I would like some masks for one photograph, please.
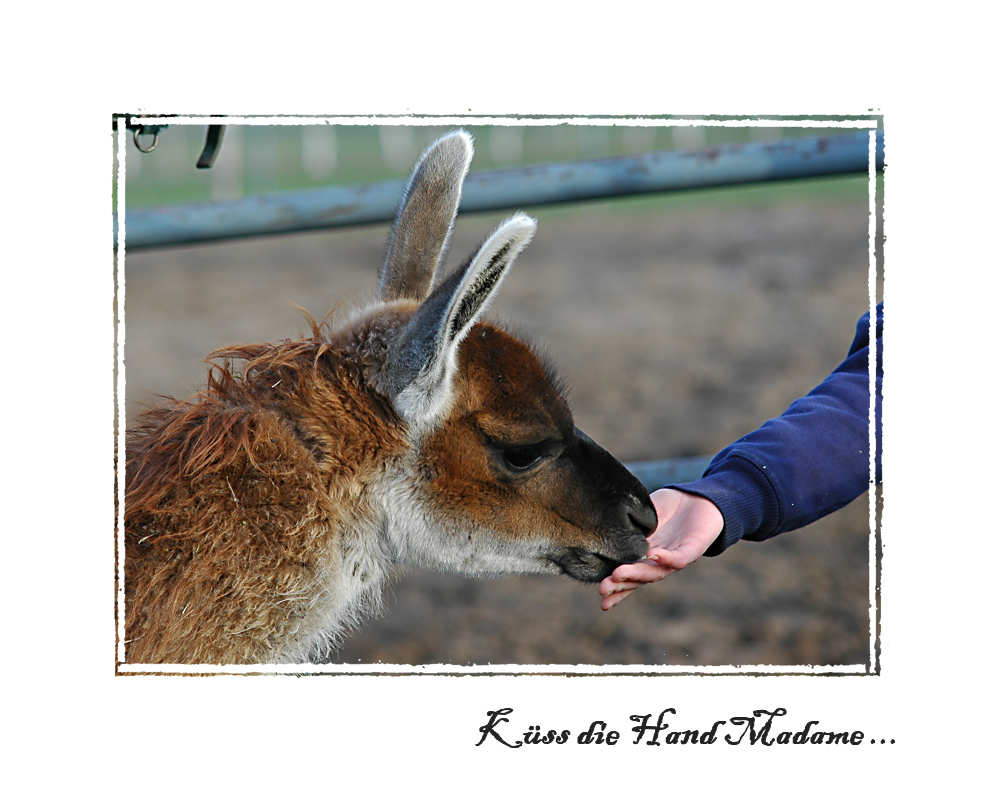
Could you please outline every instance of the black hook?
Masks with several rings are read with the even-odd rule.
[[[225,125],[209,125],[205,143],[203,150],[197,162],[196,167],[202,169],[212,167],[220,149],[225,129]]]

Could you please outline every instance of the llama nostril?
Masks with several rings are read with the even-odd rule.
[[[649,501],[642,501],[635,497],[630,495],[626,503],[626,511],[627,517],[632,526],[642,533],[643,537],[647,537],[655,531],[658,521],[656,512],[652,505]]]

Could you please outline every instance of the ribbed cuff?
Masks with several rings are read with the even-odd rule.
[[[729,454],[716,466],[710,467],[705,476],[697,481],[669,487],[707,498],[718,507],[724,518],[723,530],[706,552],[705,556],[716,556],[741,539],[758,540],[776,529],[780,516],[780,507],[774,487],[764,472],[753,462],[739,455]]]

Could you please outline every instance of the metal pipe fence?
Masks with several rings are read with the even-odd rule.
[[[835,135],[718,146],[689,151],[657,152],[634,156],[549,164],[469,173],[464,185],[459,213],[481,212],[624,196],[854,173],[869,172],[869,131]],[[391,221],[402,196],[406,181],[393,180],[354,186],[333,186],[226,201],[131,210],[126,213],[126,243],[129,250],[143,249],[321,229],[330,229]],[[711,455],[629,463],[625,465],[649,491],[700,478],[711,459]],[[876,132],[876,170],[884,168],[884,139],[882,130]],[[113,215],[116,245],[118,240],[118,215]]]
[[[713,456],[697,456],[694,457],[624,463],[627,468],[646,488],[650,492],[672,484],[677,484],[696,480],[702,477]]]
[[[587,200],[813,177],[868,172],[868,131],[844,134],[710,147],[691,151],[656,152],[635,156],[558,163],[470,173],[465,182],[459,213],[494,211]],[[387,222],[393,217],[404,190],[405,180],[393,180],[352,186],[333,186],[270,194],[230,201],[197,203],[131,210],[126,213],[126,244],[131,250]],[[881,170],[884,160],[882,131],[877,131],[877,168]],[[113,214],[115,242],[118,236],[118,215]]]

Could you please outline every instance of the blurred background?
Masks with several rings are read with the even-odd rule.
[[[821,381],[845,356],[859,318],[868,308],[868,177],[862,174],[530,208],[540,225],[492,308],[492,317],[519,326],[561,369],[579,427],[624,461],[712,454],[781,411]],[[855,665],[869,662],[869,501],[865,498],[807,528],[761,544],[741,543],[639,592],[608,613],[600,611],[597,588],[554,576],[481,580],[404,568],[386,591],[384,615],[368,622],[349,639],[335,661],[366,664],[751,665]],[[204,357],[223,344],[299,337],[307,328],[296,304],[320,318],[336,305],[345,310],[372,297],[388,225],[128,252],[118,281],[125,286],[126,424],[159,393],[185,397],[204,385]],[[206,127],[177,125],[163,131],[155,151],[144,155],[128,142],[126,195],[128,208],[240,197],[321,185],[405,178],[426,144],[452,127],[390,126],[228,126],[213,169],[195,169]],[[465,126],[475,136],[474,170],[790,137],[835,134],[836,128],[557,126]],[[461,263],[505,214],[460,215],[449,263]],[[881,289],[881,241],[876,248]]]
[[[162,133],[153,154],[144,155],[130,144],[128,163],[127,202],[133,208],[178,202],[234,199],[268,192],[335,184],[350,184],[407,177],[424,147],[454,127],[444,126],[227,125],[219,156],[211,170],[197,170],[193,167],[205,142],[205,125],[172,125]],[[691,149],[715,145],[843,133],[854,129],[778,127],[624,126],[487,126],[465,125],[476,141],[473,171],[560,161],[632,155],[658,150]],[[144,148],[152,144],[152,137],[146,134],[139,139]]]

